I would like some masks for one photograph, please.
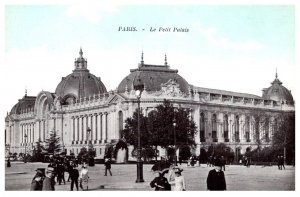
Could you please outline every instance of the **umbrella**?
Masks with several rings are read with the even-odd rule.
[[[171,163],[167,161],[159,161],[153,165],[151,169],[151,170],[155,172],[164,173],[168,172],[169,168],[171,165]]]

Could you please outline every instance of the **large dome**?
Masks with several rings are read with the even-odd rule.
[[[131,73],[126,77],[122,80],[118,87],[118,92],[123,93],[127,91],[131,91],[136,83],[138,79],[140,79],[144,85],[144,87],[146,91],[159,91],[162,89],[162,85],[165,84],[171,80],[177,84],[179,85],[179,90],[183,93],[189,94],[189,85],[187,81],[178,74],[178,70],[169,69],[171,68],[167,65],[166,59],[165,61],[165,65],[156,65],[144,64],[143,60],[143,58],[137,69],[131,69],[130,71]]]
[[[272,82],[270,87],[265,89],[263,89],[263,98],[269,99],[282,103],[290,104],[294,104],[293,95],[292,97],[291,91],[290,91],[282,85],[282,83],[278,78],[277,73],[274,81]]]
[[[75,68],[71,74],[66,77],[63,77],[61,82],[58,85],[55,91],[55,94],[63,99],[62,102],[65,104],[69,104],[73,102],[77,99],[87,97],[87,98],[91,96],[91,97],[95,94],[101,94],[107,92],[106,88],[100,79],[101,78],[94,76],[96,75],[91,74],[87,68],[87,60],[82,57],[82,51],[80,48],[80,57],[78,57],[75,61]]]

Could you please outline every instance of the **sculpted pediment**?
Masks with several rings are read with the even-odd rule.
[[[184,95],[184,94],[180,89],[180,85],[178,84],[176,80],[172,79],[170,79],[170,80],[163,84],[161,84],[161,94],[166,95],[173,97],[183,97]]]
[[[107,103],[110,104],[115,104],[120,103],[126,100],[126,98],[118,94],[114,94],[111,98],[108,99]]]

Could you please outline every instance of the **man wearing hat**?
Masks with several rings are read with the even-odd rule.
[[[31,191],[40,191],[42,190],[44,175],[43,171],[41,169],[38,169],[37,168],[36,173],[32,180],[31,187]]]
[[[209,173],[207,179],[207,189],[210,190],[215,191],[213,190],[218,190],[222,191],[226,190],[226,184],[225,177],[224,173],[221,168],[222,168],[222,163],[220,159],[216,159],[215,162],[215,169],[209,171]]]
[[[43,182],[43,185],[42,190],[45,191],[54,191],[55,189],[54,184],[55,186],[54,175],[53,177],[54,173],[54,168],[52,167],[48,167],[46,171],[46,176]]]

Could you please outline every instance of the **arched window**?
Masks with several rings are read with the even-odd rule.
[[[250,142],[250,118],[248,117],[246,117],[245,124],[245,137],[247,142]]]
[[[265,136],[263,137],[265,137],[265,141],[268,142],[270,141],[269,134],[269,118],[265,118],[264,127],[264,132]]]
[[[255,138],[256,142],[259,142],[260,140],[260,135],[259,137],[260,130],[259,132],[260,124],[260,119],[261,118],[257,117],[255,119]]]
[[[119,126],[119,137],[120,139],[124,136],[122,136],[123,126],[123,112],[121,111],[120,110],[118,114]]]
[[[238,114],[235,118],[235,141],[238,142],[240,141],[239,134],[240,133],[239,128],[239,117]]]
[[[201,142],[205,142],[205,118],[204,113],[201,113],[200,116],[200,140]]]
[[[228,117],[227,113],[224,117],[224,123],[223,121],[224,129],[224,136],[225,142],[229,142],[228,129],[229,125],[228,127]]]
[[[217,139],[217,119],[216,114],[213,114],[212,119],[212,137],[215,142]]]

